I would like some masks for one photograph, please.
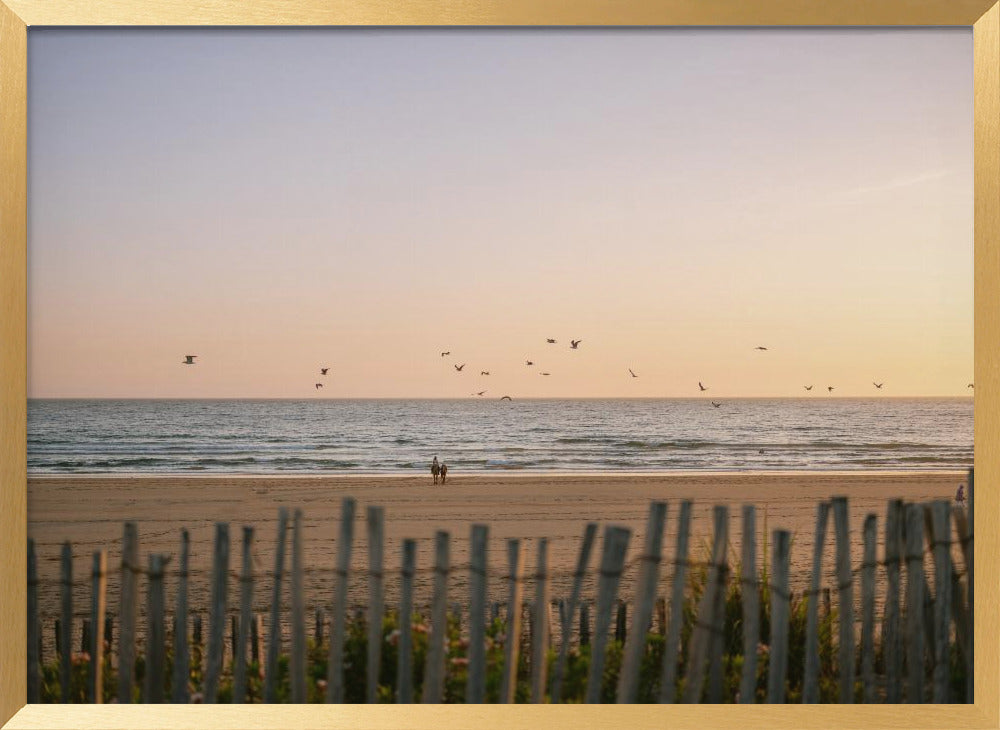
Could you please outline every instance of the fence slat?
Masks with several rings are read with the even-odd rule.
[[[413,606],[413,585],[416,566],[416,540],[404,539],[403,544],[401,594],[399,614],[399,630],[397,676],[398,695],[397,699],[400,704],[409,704],[413,702],[412,676],[412,628]]]
[[[253,618],[252,613],[252,607],[254,583],[252,552],[254,530],[253,526],[243,526],[242,559],[240,581],[240,615],[238,627],[238,635],[234,644],[234,674],[233,703],[241,704],[246,702],[247,686],[247,645]]]
[[[507,542],[508,562],[508,578],[509,594],[506,623],[506,633],[504,643],[504,661],[499,699],[499,703],[513,703],[515,695],[521,628],[521,613],[523,578],[523,554],[520,549],[520,540],[510,538]]]
[[[348,586],[352,548],[356,502],[353,498],[345,497],[341,503],[341,517],[339,534],[333,612],[331,628],[328,664],[326,702],[342,703],[344,699],[344,682],[343,655],[347,615],[347,604]]]
[[[723,572],[723,567],[728,539],[728,508],[723,505],[713,507],[714,538],[707,584],[698,606],[696,625],[692,633],[689,654],[689,664],[684,697],[684,703],[696,703],[701,700],[705,673],[711,641],[711,628],[714,624],[714,617],[716,610],[716,595]]]
[[[631,533],[627,528],[614,526],[607,526],[604,531],[603,548],[598,586],[598,595],[595,616],[595,629],[591,649],[591,656],[588,671],[586,698],[587,703],[600,703],[602,699],[602,683],[604,671],[606,649],[612,615],[611,609],[614,604]]]
[[[366,702],[370,704],[376,703],[380,668],[382,636],[384,543],[384,508],[376,506],[367,506],[367,528],[369,567],[369,596],[367,638],[367,655]]]
[[[469,584],[470,588],[468,670],[466,689],[466,702],[470,704],[481,703],[485,700],[485,614],[487,587],[488,553],[488,526],[483,524],[474,524],[471,528],[470,551],[470,569]]]
[[[789,570],[790,534],[787,530],[774,530],[771,576],[773,583],[771,590],[771,628],[767,699],[768,703],[784,703],[786,698],[786,685],[788,658],[789,620],[790,595],[789,590]]]
[[[60,638],[61,648],[59,669],[60,683],[60,701],[67,704],[70,700],[72,655],[73,597],[72,592],[73,572],[72,548],[69,542],[63,542],[60,559],[60,595],[61,615]]]
[[[818,703],[820,698],[819,689],[819,647],[818,620],[820,596],[820,589],[822,578],[822,561],[825,548],[825,539],[831,503],[823,501],[817,505],[817,513],[810,588],[807,607],[806,646],[803,686],[803,703]]]
[[[861,647],[861,665],[863,702],[868,704],[875,703],[876,687],[874,666],[875,658],[874,634],[875,626],[875,586],[877,519],[875,514],[867,514],[863,527],[863,554],[861,578],[862,622]]]
[[[284,568],[284,562],[288,516],[287,508],[281,507],[278,514],[278,528],[275,552],[275,564],[272,590],[271,617],[268,629],[267,656],[267,663],[265,677],[265,703],[274,703],[277,699],[278,662],[281,645],[281,591]]]
[[[885,617],[882,641],[886,676],[886,702],[891,703],[899,703],[902,699],[902,650],[900,624],[900,571],[901,565],[903,505],[902,500],[895,499],[888,502],[885,531],[884,559],[886,568],[887,584],[885,602]]]
[[[951,602],[951,532],[950,503],[944,500],[939,500],[932,503],[933,537],[933,553],[935,569],[935,598],[934,602],[935,650],[933,692],[932,702],[940,704],[947,703],[949,699]]]
[[[262,625],[262,618],[260,614],[254,613],[252,618],[250,643],[251,645],[251,661],[259,667],[263,653],[261,650],[261,638],[263,634]]]
[[[94,704],[103,704],[103,692],[104,636],[106,605],[106,554],[104,550],[94,551],[92,557],[91,586],[91,629],[86,650],[90,657],[87,678],[87,701]]]
[[[554,669],[551,691],[551,702],[556,703],[561,701],[562,686],[572,632],[572,625],[580,600],[583,582],[585,577],[597,530],[597,523],[590,522],[586,525],[573,577],[573,582],[569,602],[565,606],[564,616],[561,623],[560,649]],[[583,634],[581,629],[581,643]]]
[[[132,703],[135,657],[134,653],[138,600],[138,575],[141,568],[139,564],[138,531],[136,522],[125,522],[123,530],[123,542],[121,570],[120,592],[118,666],[118,703]]]
[[[677,672],[683,614],[684,591],[686,583],[689,539],[692,504],[691,500],[684,500],[681,504],[679,515],[677,540],[674,561],[674,573],[671,592],[670,617],[665,644],[661,686],[659,701],[663,703],[675,703],[677,688]]]
[[[975,601],[974,594],[975,580],[974,557],[974,536],[975,530],[974,509],[975,499],[974,476],[974,468],[969,468],[967,491],[969,533],[967,539],[963,541],[963,550],[967,562],[966,566],[967,582],[967,601],[969,621],[969,649],[967,661],[966,688],[966,703],[974,703],[974,686],[975,664],[974,657],[975,649],[974,632],[975,622]],[[968,549],[965,553],[965,545],[968,545]]]
[[[634,703],[638,701],[640,672],[642,661],[646,653],[647,633],[652,616],[659,576],[664,529],[668,507],[666,502],[654,501],[650,503],[644,547],[640,562],[635,609],[633,613],[631,628],[627,635],[617,690],[617,703]]]
[[[190,536],[184,528],[181,532],[181,544],[178,571],[178,585],[176,597],[176,608],[174,622],[174,648],[171,699],[172,703],[187,703],[189,699],[190,654],[188,640],[188,575]]]
[[[748,504],[742,507],[741,589],[743,629],[743,662],[739,695],[739,702],[743,704],[754,703],[756,698],[757,674],[757,648],[759,641],[760,599],[757,569],[756,546],[756,510],[754,505]]]
[[[924,598],[923,543],[924,531],[922,506],[918,504],[907,504],[905,508],[905,553],[907,568],[906,642],[907,686],[907,702],[912,704],[924,702],[924,631],[923,620]]]
[[[549,647],[550,626],[549,622],[548,577],[547,563],[548,539],[543,537],[538,540],[537,565],[535,577],[535,599],[533,609],[535,631],[533,635],[531,670],[531,703],[544,703],[547,680],[547,655]]]
[[[447,531],[436,531],[435,536],[435,552],[433,602],[432,606],[430,643],[427,652],[421,703],[440,703],[443,699],[445,663],[445,643],[447,639],[447,593],[450,568],[449,546],[450,536]]]
[[[209,632],[204,690],[204,703],[209,704],[217,702],[217,693],[222,671],[225,634],[228,577],[229,569],[229,532],[227,523],[217,522],[215,533],[210,601]]]
[[[164,699],[165,638],[165,606],[164,573],[165,557],[161,554],[150,554],[148,559],[147,612],[146,655],[144,686],[145,703],[162,703]]]
[[[589,606],[586,602],[582,602],[580,608],[579,633],[580,646],[589,646],[591,634],[590,625]]]
[[[725,605],[728,586],[729,568],[727,555],[724,551],[719,567],[719,576],[715,591],[711,628],[709,635],[708,681],[706,699],[707,703],[718,704],[723,702],[723,668],[725,612]]]
[[[854,624],[853,579],[850,556],[848,501],[846,497],[838,496],[831,499],[836,539],[836,572],[838,584],[838,606],[839,628],[838,665],[840,680],[839,702],[843,704],[854,703],[855,647]]]
[[[291,573],[290,579],[292,632],[291,639],[290,674],[291,684],[291,701],[296,704],[306,703],[306,646],[305,607],[303,577],[303,540],[302,509],[295,509],[293,515]]]
[[[27,645],[26,649],[27,659],[27,703],[38,703],[40,699],[41,676],[40,671],[41,659],[40,655],[41,637],[39,626],[38,605],[38,588],[37,557],[34,539],[27,539]]]

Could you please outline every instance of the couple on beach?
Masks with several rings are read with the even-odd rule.
[[[447,464],[443,463],[439,463],[437,456],[434,455],[431,466],[431,471],[434,484],[438,484],[439,475],[441,484],[444,484],[446,480],[448,468]]]

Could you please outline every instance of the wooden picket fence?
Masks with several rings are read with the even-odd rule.
[[[538,539],[534,573],[528,572],[521,540],[507,539],[507,603],[499,702],[514,702],[525,601],[529,623],[530,702],[560,702],[571,652],[589,643],[585,702],[601,702],[608,642],[622,642],[615,701],[636,702],[640,695],[640,670],[647,652],[647,632],[656,624],[664,642],[658,701],[721,702],[723,698],[722,640],[726,590],[730,583],[728,506],[714,506],[710,561],[698,563],[689,557],[691,501],[681,501],[669,599],[658,598],[668,503],[651,502],[643,548],[637,559],[636,595],[629,605],[617,599],[631,533],[620,526],[605,526],[593,602],[583,599],[584,578],[590,569],[599,525],[585,525],[569,595],[554,600],[549,594],[548,539]],[[810,586],[800,597],[807,601],[802,702],[820,701],[819,606],[831,596],[821,581],[827,529],[832,514],[838,607],[837,658],[840,703],[855,702],[859,666],[863,702],[973,702],[973,592],[972,478],[970,474],[968,509],[942,501],[915,504],[892,499],[886,506],[883,560],[876,556],[877,516],[869,513],[862,526],[863,560],[856,568],[851,564],[847,498],[818,503]],[[273,572],[254,571],[254,527],[243,527],[239,570],[231,570],[229,524],[216,523],[206,639],[200,616],[188,612],[190,537],[183,530],[173,578],[177,580],[169,656],[165,583],[170,556],[152,553],[141,567],[137,524],[124,524],[117,628],[107,613],[107,551],[94,551],[90,576],[91,602],[82,626],[81,652],[87,653],[86,700],[102,702],[107,651],[116,646],[117,702],[131,702],[135,698],[140,576],[146,577],[144,675],[140,695],[144,702],[216,702],[223,673],[228,615],[233,702],[277,700],[283,626],[290,629],[289,677],[291,702],[307,702],[307,650],[302,511],[279,510]],[[433,573],[433,598],[428,612],[429,634],[420,698],[414,696],[413,627],[410,620],[399,620],[396,701],[434,703],[444,701],[448,621],[459,619],[468,642],[464,701],[475,703],[486,701],[487,601],[489,526],[472,525],[468,565],[451,564],[449,532],[435,533],[433,566],[417,569],[415,540],[403,540],[400,571],[385,569],[383,508],[367,507],[366,702],[377,702],[383,632],[385,578],[390,572],[400,577],[399,617],[414,615],[413,577],[419,570]],[[740,550],[743,654],[738,701],[755,702],[759,644],[767,640],[767,703],[785,703],[789,653],[790,533],[779,528],[771,534],[770,570],[758,572],[756,508],[743,506]],[[357,504],[351,497],[343,499],[328,642],[324,637],[324,615],[316,609],[314,645],[326,645],[325,702],[345,701],[345,638],[349,619],[348,588]],[[61,552],[59,616],[55,631],[61,702],[70,701],[74,615],[72,548],[67,542]],[[42,651],[35,542],[28,540],[28,702],[40,702]],[[694,568],[706,571],[688,643],[682,648],[683,607]],[[264,648],[262,618],[251,606],[256,581],[270,577],[270,620]],[[467,610],[449,600],[448,577],[459,570],[468,572]],[[966,690],[958,697],[948,681],[953,649],[959,652],[965,668]],[[248,699],[248,654],[263,670],[263,696]],[[189,678],[193,647],[205,661],[200,694],[192,697]],[[876,622],[876,574],[885,576],[883,616]],[[762,594],[770,601],[769,636],[761,636]],[[282,597],[287,579],[291,608],[284,616]],[[860,584],[860,623],[855,620],[855,586]],[[926,554],[930,554],[934,571],[924,572]],[[962,571],[956,566],[954,544],[960,549]],[[491,619],[499,618],[500,604],[492,603]],[[170,696],[166,697],[166,672],[171,671]],[[238,615],[226,613],[231,603],[238,604]],[[558,629],[558,647],[553,647],[552,628]],[[529,578],[535,595],[524,596]],[[553,626],[553,606],[558,606],[558,624]],[[291,557],[285,567],[289,530]],[[234,579],[239,595],[229,595]]]

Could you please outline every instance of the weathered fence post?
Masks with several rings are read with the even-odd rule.
[[[149,576],[147,594],[147,612],[146,657],[144,691],[146,703],[162,703],[164,699],[165,635],[165,607],[164,574],[165,557],[160,554],[148,555]]]
[[[902,537],[903,501],[895,498],[888,503],[886,519],[884,555],[887,580],[885,604],[885,619],[882,640],[886,677],[886,702],[891,703],[899,703],[902,699],[902,650],[900,638],[900,576]]]
[[[188,595],[189,532],[184,528],[181,532],[181,546],[178,570],[178,585],[176,597],[176,609],[174,621],[173,670],[172,675],[171,702],[176,703],[187,703],[189,699],[188,685],[190,672],[190,656],[188,640]]]
[[[246,649],[252,621],[252,606],[254,582],[252,558],[252,547],[254,531],[253,526],[243,526],[242,559],[240,581],[240,615],[238,629],[238,635],[234,644],[234,674],[233,703],[242,703],[246,702],[247,684],[247,653]]]
[[[589,646],[591,635],[590,625],[589,606],[586,602],[582,602],[580,606],[579,635],[579,640],[580,646]]]
[[[118,703],[132,703],[132,693],[135,657],[134,653],[135,631],[137,618],[139,559],[137,524],[133,522],[125,522],[123,533],[120,591],[118,671]]]
[[[261,638],[263,633],[262,626],[262,618],[260,614],[254,613],[252,617],[250,642],[251,648],[251,661],[259,667],[262,655],[261,646]]]
[[[973,689],[973,607],[973,574],[972,537],[967,512],[963,509],[954,510],[956,534],[963,556],[966,579],[966,601],[962,601],[966,608],[965,613],[955,615],[962,615],[966,638],[963,654],[966,666],[966,685],[965,702],[972,704],[974,698]],[[953,593],[960,601],[962,597],[958,590],[953,589]]]
[[[277,699],[277,683],[278,663],[281,644],[281,626],[280,622],[281,608],[281,589],[284,567],[284,560],[288,515],[287,508],[281,507],[278,514],[278,530],[275,551],[275,564],[272,590],[271,619],[268,628],[267,664],[265,678],[264,699],[265,703],[274,703]]]
[[[488,555],[488,526],[483,524],[474,524],[471,529],[470,550],[470,573],[469,582],[470,588],[468,668],[466,691],[466,702],[470,704],[481,703],[485,700],[485,629],[484,624],[487,587]]]
[[[219,681],[222,673],[225,632],[228,576],[229,568],[229,532],[227,523],[219,522],[216,525],[214,546],[210,603],[209,633],[204,691],[204,703],[209,704],[216,702]]]
[[[80,651],[89,655],[91,647],[91,627],[90,620],[84,617],[82,624]]]
[[[830,503],[824,501],[817,504],[817,515],[810,588],[808,599],[804,674],[803,681],[803,703],[818,703],[820,698],[819,691],[819,649],[818,620],[820,596],[820,589],[822,578],[822,561],[825,548],[825,538],[830,508]]]
[[[106,606],[106,552],[101,550],[94,552],[92,557],[91,622],[92,628],[87,649],[90,657],[87,680],[87,699],[89,703],[99,704],[103,703],[103,692],[104,634]]]
[[[728,541],[728,508],[724,506],[715,506],[713,510],[714,538],[707,584],[698,606],[697,622],[692,634],[689,656],[689,664],[684,699],[685,703],[697,703],[701,699],[704,682],[705,669],[708,662],[708,654],[711,643],[711,630],[715,626],[716,600],[716,592],[719,588],[724,571],[725,553]]]
[[[757,679],[757,649],[759,638],[760,597],[756,564],[756,512],[754,504],[743,505],[742,514],[743,519],[741,537],[742,542],[741,559],[741,588],[743,627],[743,662],[739,695],[739,702],[743,704],[755,703]]]
[[[533,609],[535,630],[533,638],[531,670],[531,703],[544,703],[547,680],[547,665],[546,658],[549,645],[549,616],[547,556],[548,539],[543,537],[538,540],[537,567],[535,578],[535,600]]]
[[[366,703],[373,704],[377,702],[377,694],[382,645],[383,591],[384,537],[384,508],[376,506],[367,506],[367,529],[369,564],[369,603],[368,610]]]
[[[290,578],[292,626],[290,666],[292,703],[301,704],[306,702],[306,647],[305,608],[303,584],[303,530],[301,509],[295,509],[293,515],[291,574]]]
[[[434,589],[432,606],[430,643],[427,652],[421,703],[440,703],[443,699],[445,660],[445,643],[447,639],[447,600],[448,578],[450,571],[449,543],[450,535],[445,531],[436,531],[435,539]]]
[[[687,573],[688,550],[692,504],[691,500],[684,500],[681,504],[679,515],[677,540],[674,561],[674,574],[672,582],[670,616],[665,643],[662,676],[659,702],[664,703],[675,703],[677,689],[677,680],[678,656],[683,618],[683,599]]]
[[[975,646],[974,636],[975,618],[975,603],[974,592],[975,580],[974,557],[974,537],[975,531],[974,508],[975,500],[974,477],[974,469],[970,467],[968,477],[968,485],[967,496],[969,516],[968,521],[969,526],[968,545],[968,551],[963,553],[968,562],[966,566],[969,622],[969,650],[967,664],[966,700],[969,704],[974,703],[974,686],[975,664],[974,660]],[[967,541],[962,541],[964,546]]]
[[[520,549],[520,540],[510,538],[507,542],[508,562],[508,575],[509,595],[504,646],[504,662],[499,699],[499,703],[513,703],[515,695],[521,626],[522,585],[523,581],[523,555]]]
[[[588,566],[593,545],[597,530],[597,524],[592,522],[586,525],[573,577],[573,582],[570,596],[561,625],[560,650],[553,672],[553,678],[551,692],[551,703],[560,703],[563,678],[568,657],[568,653],[572,631],[572,622],[579,604],[583,581]],[[581,628],[581,645],[583,642],[583,633]]]
[[[907,649],[906,659],[908,680],[907,685],[907,703],[924,703],[924,636],[923,617],[924,601],[923,540],[923,507],[918,504],[907,504],[905,510],[906,523],[905,528],[907,575],[907,594],[906,617]]]
[[[840,679],[840,704],[854,703],[855,648],[854,625],[853,581],[850,556],[848,501],[846,497],[841,496],[832,498],[832,506],[836,539],[836,572],[838,583],[839,634],[838,659]]]
[[[345,497],[341,503],[341,518],[339,535],[334,600],[329,649],[326,700],[332,703],[343,703],[344,697],[343,652],[344,648],[347,613],[347,597],[356,503],[353,498]]]
[[[875,624],[875,576],[876,562],[877,516],[869,513],[864,521],[863,532],[863,553],[861,591],[862,609],[861,662],[863,703],[875,703],[876,685],[874,668],[875,652],[874,636]]]
[[[666,636],[667,626],[667,622],[666,599],[660,596],[656,601],[655,607],[657,632],[662,636]]]
[[[29,538],[27,544],[27,645],[26,649],[27,657],[27,703],[36,703],[40,702],[40,685],[41,681],[40,666],[41,662],[40,655],[41,636],[39,628],[38,607],[38,588],[37,557],[34,539]]]
[[[598,596],[595,617],[595,629],[592,644],[585,699],[586,703],[600,703],[602,696],[602,684],[605,660],[605,650],[607,645],[612,612],[631,534],[630,530],[622,527],[608,526],[604,530],[603,549],[598,586]]]
[[[615,641],[624,645],[627,635],[627,604],[619,598],[616,603],[617,607],[615,615]]]
[[[413,585],[416,566],[416,540],[404,539],[402,549],[401,596],[399,614],[399,630],[397,674],[398,702],[402,704],[409,704],[413,702],[412,678],[412,628],[413,606]]]
[[[951,556],[950,503],[944,500],[937,500],[931,504],[933,527],[933,553],[935,569],[935,598],[934,602],[935,650],[933,693],[932,701],[939,704],[948,703],[950,649],[951,601]]]
[[[786,685],[788,653],[790,595],[789,590],[789,565],[790,533],[785,530],[774,530],[773,535],[771,606],[771,628],[767,699],[768,703],[784,703],[786,696]]]
[[[324,629],[325,617],[323,610],[317,607],[314,611],[314,637],[315,645],[317,648],[321,647],[324,640],[325,633]]]
[[[72,593],[72,549],[69,542],[64,542],[61,552],[60,568],[61,623],[60,640],[62,649],[60,659],[60,694],[62,703],[68,703],[70,699],[71,682],[73,610]]]
[[[639,677],[642,661],[645,654],[648,627],[652,618],[661,561],[663,536],[668,507],[666,502],[654,501],[650,505],[643,553],[640,557],[640,562],[635,609],[633,613],[631,628],[627,635],[617,690],[617,703],[637,703],[639,692]]]

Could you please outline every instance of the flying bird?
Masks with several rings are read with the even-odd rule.
[[[485,391],[480,391],[474,394],[473,395],[481,397],[488,391],[483,390]]]
[[[881,389],[884,384],[884,382],[882,383],[875,383],[873,380],[873,384],[877,389]]]
[[[813,387],[813,385],[808,385],[810,386],[803,386],[806,391],[811,391]]]
[[[723,404],[712,401],[711,403],[713,407],[718,408]]]
[[[832,392],[834,390],[834,386],[828,386],[828,392]]]
[[[487,371],[481,371],[480,375],[483,376],[489,376],[491,372]]]
[[[545,376],[549,376],[552,375],[548,372],[541,372],[540,375]]]
[[[500,400],[504,401],[502,400],[512,401],[512,399],[510,396],[506,395],[500,398]]]
[[[323,386],[323,384],[321,383],[316,383],[315,386],[316,389],[321,389]]]
[[[556,344],[557,341],[554,339],[549,338],[545,341],[549,344]]]
[[[454,365],[454,368],[457,370],[455,371],[461,372],[465,366],[464,362],[462,365]]]
[[[451,354],[450,351],[446,351],[448,352],[442,352],[440,353],[441,357],[444,357]]]
[[[629,372],[632,378],[636,378],[638,377],[634,372],[632,369],[628,369]]]
[[[323,367],[325,368],[321,368],[321,375],[327,375],[329,368],[327,367]]]
[[[578,349],[579,344],[583,341],[581,340],[572,340],[571,339],[570,344],[571,349]]]
[[[758,346],[753,349],[757,350],[762,351],[766,351],[769,349],[766,347],[762,346]]]
[[[971,383],[967,385],[967,388],[974,389],[974,385],[975,384]]]
[[[526,362],[527,367],[528,366],[533,366],[534,364],[532,361],[528,360]]]
[[[184,355],[185,359],[182,364],[189,365],[197,364],[194,361],[197,355]]]
[[[708,389],[699,381],[698,385],[701,392],[707,391]]]

